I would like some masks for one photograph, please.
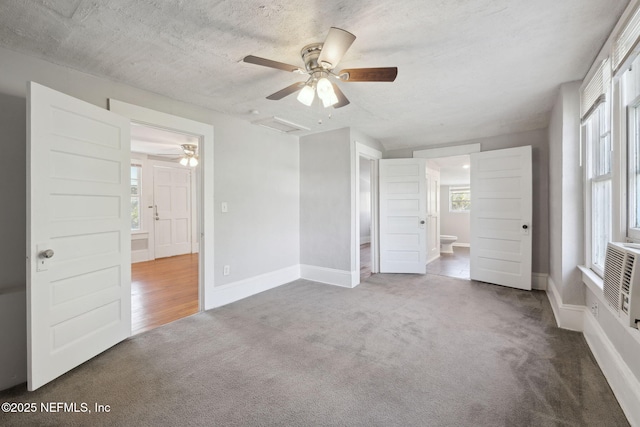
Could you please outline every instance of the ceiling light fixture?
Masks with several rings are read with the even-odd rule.
[[[316,91],[318,96],[322,103],[325,108],[336,104],[340,101],[335,93],[333,84],[327,79],[328,73],[322,71],[320,78],[314,77],[304,85],[297,98],[300,102],[307,106],[311,106],[315,98]]]
[[[309,85],[305,85],[300,92],[297,98],[300,102],[307,106],[311,106],[315,97],[315,92],[313,87]]]
[[[187,166],[194,167],[198,165],[197,146],[192,144],[184,144],[180,146],[184,152],[184,156],[180,160],[180,164],[183,166]]]

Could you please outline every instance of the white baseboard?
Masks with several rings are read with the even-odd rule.
[[[131,254],[131,262],[134,263],[149,261],[150,259],[148,250],[142,250],[138,251],[132,251]]]
[[[300,278],[300,265],[295,265],[286,268],[263,274],[231,283],[218,287],[214,287],[212,293],[213,304],[210,308],[219,307],[262,292],[296,280]]]
[[[578,305],[563,304],[561,296],[550,276],[548,278],[546,292],[552,308],[558,327],[565,329],[582,332],[583,328],[585,307]]]
[[[354,272],[314,266],[301,264],[300,267],[300,276],[301,278],[314,281],[343,287],[352,288],[356,285],[353,284],[359,282],[359,273],[356,280],[354,280]]]
[[[533,272],[532,275],[532,289],[539,290],[547,290],[548,276],[547,274],[541,273],[537,273]]]
[[[588,310],[584,310],[584,336],[599,366],[606,378],[613,392],[629,422],[633,426],[640,426],[640,387],[640,383],[617,351],[596,319]]]
[[[451,245],[454,247],[461,247],[470,248],[470,243],[463,243],[455,242]]]

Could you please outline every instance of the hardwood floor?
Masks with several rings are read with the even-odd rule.
[[[198,254],[188,254],[132,264],[132,334],[137,334],[198,312]]]
[[[367,243],[360,245],[360,282],[366,279],[372,275],[371,268],[372,268],[371,263],[371,250],[370,243]]]

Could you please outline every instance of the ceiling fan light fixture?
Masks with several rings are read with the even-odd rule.
[[[198,161],[196,157],[191,157],[188,162],[190,167],[194,167],[198,165]]]
[[[336,95],[336,94],[332,91],[324,96],[324,98],[321,98],[323,103],[323,106],[326,108],[330,106],[335,105],[339,101]]]
[[[325,77],[323,77],[318,80],[316,87],[317,87],[318,97],[323,98],[331,93],[333,93],[333,88],[330,81]]]
[[[179,163],[183,166],[187,166],[187,165],[189,161],[190,160],[186,157],[182,157],[184,158],[181,158]]]
[[[315,95],[315,93],[314,88],[308,85],[305,85],[299,93],[297,99],[298,101],[307,106],[311,106],[313,102]]]

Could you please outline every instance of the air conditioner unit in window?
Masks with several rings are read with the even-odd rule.
[[[609,304],[622,319],[624,324],[637,328],[640,321],[640,249],[631,247],[627,244],[623,243],[608,243],[605,260],[604,277],[604,285],[603,290],[605,298]]]

